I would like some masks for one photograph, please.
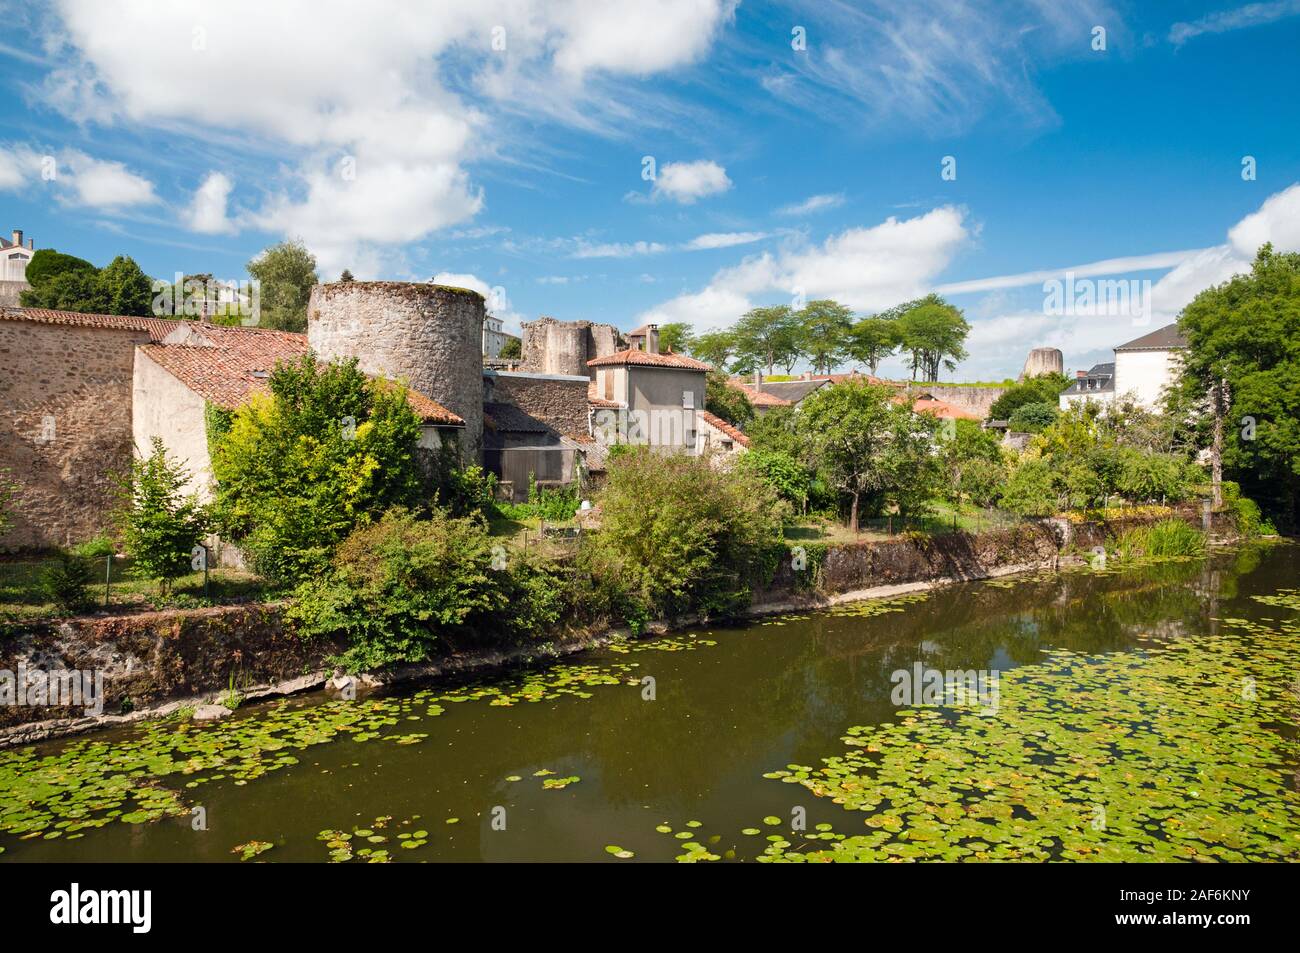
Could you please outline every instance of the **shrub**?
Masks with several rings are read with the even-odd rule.
[[[288,614],[303,637],[344,635],[348,646],[336,661],[350,671],[370,670],[398,663],[424,661],[461,640],[498,636],[531,637],[556,625],[568,609],[567,584],[562,569],[506,552],[501,544],[490,538],[481,520],[452,516],[435,509],[426,520],[395,508],[373,523],[358,528],[338,547],[328,572],[299,584]]]
[[[269,378],[270,395],[258,396],[235,412],[229,431],[219,440],[212,462],[217,484],[216,510],[223,535],[240,545],[257,571],[275,580],[290,580],[324,570],[336,546],[356,528],[394,506],[416,506],[423,491],[415,453],[420,426],[402,388],[368,380],[353,361],[320,366],[307,354],[298,363],[278,365]]]
[[[67,613],[76,613],[88,607],[91,602],[85,589],[91,581],[93,572],[87,559],[61,549],[43,568],[39,578],[39,589],[45,599]]]
[[[1226,505],[1233,512],[1238,531],[1241,535],[1248,538],[1266,535],[1276,535],[1276,530],[1271,521],[1263,518],[1260,507],[1252,500],[1241,494],[1239,485],[1232,481],[1224,481],[1222,485],[1222,494]]]
[[[1012,474],[1002,495],[1001,504],[1007,510],[1025,516],[1050,516],[1058,507],[1058,497],[1049,465],[1041,459],[1029,459],[1023,461]]]
[[[1034,377],[1011,386],[990,406],[989,415],[990,419],[1009,420],[1017,409],[1028,404],[1039,403],[1047,403],[1057,406],[1059,393],[1069,386],[1070,381],[1060,374],[1054,372]]]
[[[773,450],[753,449],[742,454],[737,461],[737,467],[753,474],[787,502],[795,513],[806,512],[812,481],[810,475],[801,462],[786,452]]]
[[[200,542],[208,528],[208,513],[194,494],[184,495],[183,489],[189,479],[189,473],[183,466],[169,458],[161,439],[154,437],[149,458],[132,460],[130,475],[119,483],[122,505],[117,515],[125,550],[132,560],[131,573],[135,575],[158,580],[164,593],[176,577],[190,571],[193,548]]]
[[[451,446],[443,446],[435,457],[433,468],[433,504],[454,516],[486,516],[494,511],[497,476],[476,464],[462,468],[458,450]]]
[[[70,552],[85,559],[102,559],[116,552],[116,548],[113,541],[109,536],[102,534],[89,540],[72,547]]]
[[[1127,499],[1137,502],[1179,502],[1189,495],[1198,475],[1185,459],[1173,454],[1146,452],[1124,447],[1119,454],[1119,466],[1115,481],[1115,489]]]
[[[775,571],[785,505],[772,489],[746,469],[715,469],[703,458],[685,454],[656,452],[639,446],[631,452],[608,459],[608,481],[600,500],[602,516],[600,532],[583,538],[584,562],[599,579],[616,580],[628,600],[643,605],[648,613],[672,616],[690,610],[723,617],[748,604],[753,585],[768,582]]]
[[[1059,415],[1059,410],[1055,404],[1044,402],[1036,402],[1022,405],[1013,412],[1009,419],[1009,429],[1014,432],[1031,433],[1039,433],[1054,423]]]
[[[516,520],[539,519],[551,522],[560,522],[573,519],[580,505],[579,492],[577,485],[572,485],[543,489],[538,487],[534,477],[530,477],[527,503],[498,502],[494,504],[496,512],[507,518]]]

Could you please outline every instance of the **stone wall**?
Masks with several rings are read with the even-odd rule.
[[[0,464],[20,486],[13,528],[0,539],[0,551],[42,549],[85,541],[107,526],[115,497],[110,473],[128,468],[132,453],[132,371],[135,346],[150,340],[146,331],[47,324],[29,321],[0,320]]]
[[[424,283],[352,281],[318,285],[313,289],[308,307],[308,341],[320,360],[357,357],[362,371],[401,380],[460,416],[466,423],[459,445],[466,459],[478,460],[482,449],[482,336],[485,313],[484,297],[473,291]]]
[[[586,320],[563,322],[551,317],[542,317],[535,321],[523,323],[522,370],[535,373],[594,376],[592,370],[587,367],[587,361],[616,352],[623,346],[622,336],[615,326],[607,324],[596,324]]]
[[[936,399],[948,402],[978,415],[982,418],[988,418],[989,409],[998,398],[1007,391],[1007,387],[987,387],[983,386],[933,384],[935,385],[920,385]]]
[[[570,437],[580,437],[588,435],[588,381],[586,377],[498,372],[489,377],[494,400],[514,404],[532,416]]]
[[[0,307],[19,307],[21,303],[20,298],[23,291],[30,289],[30,284],[25,281],[0,280]]]

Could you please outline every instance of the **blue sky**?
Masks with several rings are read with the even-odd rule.
[[[1300,0],[1254,3],[1054,2],[732,3],[727,0],[643,0],[631,6],[575,0],[485,0],[448,3],[79,2],[12,7],[0,45],[0,225],[101,264],[124,252],[158,278],[184,270],[240,280],[252,255],[283,236],[302,236],[330,279],[347,266],[359,277],[442,280],[497,291],[494,304],[510,326],[542,314],[613,322],[626,329],[647,320],[686,320],[699,330],[725,326],[752,305],[832,296],[867,314],[936,289],[964,309],[974,328],[959,379],[1014,376],[1031,346],[1059,346],[1072,369],[1108,358],[1109,348],[1171,319],[1195,292],[1245,267],[1260,240],[1300,250],[1299,98]],[[1151,281],[1149,305],[1139,317],[1048,313],[1043,282],[1070,269],[1079,275]],[[955,178],[942,178],[944,157],[955,159]],[[1242,178],[1245,156],[1254,157],[1255,178]]]

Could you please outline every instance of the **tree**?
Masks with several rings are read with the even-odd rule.
[[[829,299],[819,299],[808,302],[794,317],[798,323],[797,340],[797,350],[811,360],[815,372],[828,374],[844,360],[852,326],[852,309]]]
[[[169,457],[161,439],[154,436],[148,458],[132,460],[129,475],[119,481],[119,492],[122,504],[116,517],[126,553],[131,557],[131,574],[160,581],[165,593],[175,578],[190,571],[193,550],[208,530],[208,513],[195,494],[183,492],[191,477],[183,465]]]
[[[1034,457],[1022,461],[1012,474],[1002,495],[1001,505],[1011,512],[1027,516],[1050,516],[1057,510],[1058,500],[1051,469],[1046,461]]]
[[[1024,404],[1016,409],[1011,415],[1009,422],[1009,430],[1021,433],[1039,433],[1054,423],[1059,415],[1056,403],[1041,402]]]
[[[956,370],[956,364],[967,356],[964,341],[970,329],[961,310],[949,304],[938,295],[933,294],[904,306],[897,319],[902,340],[901,347],[911,355],[910,364],[914,381],[919,371],[922,380],[937,382],[941,366],[951,371]]]
[[[737,427],[744,428],[755,418],[754,407],[747,394],[738,388],[730,386],[726,374],[712,369],[706,376],[705,409]]]
[[[763,369],[771,376],[776,365],[792,367],[800,356],[798,322],[792,309],[787,305],[753,308],[743,315],[733,330],[737,368],[743,373]]]
[[[131,257],[117,255],[97,276],[109,309],[106,313],[117,315],[151,316],[153,298],[152,281],[139,267]]]
[[[305,331],[307,323],[307,307],[312,287],[320,281],[315,270],[317,262],[300,238],[270,246],[247,265],[248,272],[260,285],[261,326],[283,330],[300,332]]]
[[[1000,420],[1008,420],[1016,409],[1026,404],[1037,403],[1051,403],[1055,405],[1059,403],[1059,394],[1069,386],[1069,379],[1055,371],[1047,374],[1032,377],[1008,387],[991,405],[989,411],[989,419]]]
[[[736,339],[734,334],[727,330],[718,330],[691,337],[687,345],[688,354],[708,364],[718,371],[725,371],[732,356],[736,349]]]
[[[927,483],[929,448],[938,422],[895,401],[892,389],[862,381],[849,381],[836,386],[821,388],[801,404],[795,426],[809,457],[831,485],[850,499],[849,529],[858,532],[859,515],[862,498],[872,495],[882,496],[893,491],[901,507],[916,509],[920,496],[928,496],[935,488]]]
[[[393,506],[417,506],[421,496],[421,478],[415,454],[420,424],[407,402],[405,390],[384,382],[368,380],[358,369],[356,359],[319,366],[310,354],[297,362],[278,365],[268,379],[270,394],[258,396],[235,412],[228,430],[215,444],[212,469],[217,481],[216,511],[223,534],[242,547],[258,571],[274,580],[293,580],[325,570],[336,546],[355,528]]]
[[[880,362],[892,355],[896,351],[903,338],[897,320],[875,316],[869,316],[855,323],[848,332],[845,348],[847,355],[854,360],[866,364],[872,376],[876,376]]]
[[[351,282],[355,280],[353,274],[349,269],[345,268],[341,273],[338,280],[341,282]]]
[[[44,308],[85,313],[108,313],[109,301],[96,270],[69,269],[56,274],[46,280],[42,284],[23,291],[19,299],[24,307]]]
[[[806,512],[811,486],[811,476],[800,460],[787,452],[758,449],[752,449],[738,457],[737,466],[753,473],[790,505],[792,512],[801,514]]]
[[[995,494],[990,485],[1003,470],[998,438],[974,421],[960,419],[954,420],[951,428],[944,428],[945,435],[938,445],[938,454],[945,473],[946,497],[953,502],[959,502],[963,496],[968,496],[979,505],[984,505]]]
[[[659,326],[659,347],[661,352],[672,351],[678,353],[688,353],[692,336],[691,326],[683,322],[670,322]]]
[[[1199,406],[1207,423],[1218,422],[1222,433],[1222,468],[1227,476],[1237,481],[1264,505],[1264,509],[1294,527],[1300,514],[1300,253],[1277,253],[1267,243],[1259,251],[1250,271],[1199,294],[1183,311],[1178,322],[1190,345],[1183,354],[1178,390],[1186,403]],[[1211,443],[1210,426],[1200,426],[1194,436],[1201,447]],[[1214,413],[1213,404],[1220,404],[1220,413]]]
[[[33,286],[23,292],[20,300],[24,306],[79,312],[134,316],[148,316],[152,314],[153,282],[129,256],[117,256],[102,271],[85,260],[43,248],[35,254],[27,270],[28,282]]]
[[[522,343],[520,339],[512,336],[507,339],[501,349],[499,356],[503,359],[512,360],[522,358]]]
[[[99,270],[90,262],[84,259],[48,248],[41,248],[34,253],[25,270],[25,278],[34,290],[42,287],[58,275],[70,271],[80,271],[94,274]]]

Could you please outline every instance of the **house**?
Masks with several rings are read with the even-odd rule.
[[[734,457],[748,450],[751,441],[746,435],[732,424],[706,410],[699,410],[696,415],[697,437],[695,452],[702,455],[712,453],[720,456],[724,459]]]
[[[1177,324],[1172,323],[1114,348],[1114,361],[1096,365],[1087,372],[1080,374],[1067,390],[1060,395],[1059,402],[1062,410],[1079,401],[1092,400],[1106,404],[1120,396],[1132,396],[1138,404],[1149,409],[1158,409],[1164,392],[1176,379],[1180,363],[1180,353],[1189,346]]]
[[[581,482],[586,442],[589,438],[588,378],[584,375],[551,374],[487,369],[483,370],[484,468],[497,476],[499,497],[516,502],[526,501],[530,484],[555,487]]]
[[[30,284],[26,281],[26,269],[34,254],[34,243],[29,238],[25,244],[22,230],[13,229],[11,239],[0,238],[0,307],[17,307],[20,303],[21,292],[30,288]]]
[[[517,341],[522,340],[517,336],[504,332],[502,320],[490,314],[486,314],[484,320],[482,344],[482,352],[484,357],[490,359],[499,358],[507,343],[512,340]]]
[[[647,349],[630,348],[590,360],[586,364],[596,374],[588,393],[594,433],[604,443],[642,443],[658,447],[676,447],[695,452],[699,439],[698,412],[704,410],[706,382],[709,365],[684,355],[658,352],[657,332],[652,327],[642,340]]]

